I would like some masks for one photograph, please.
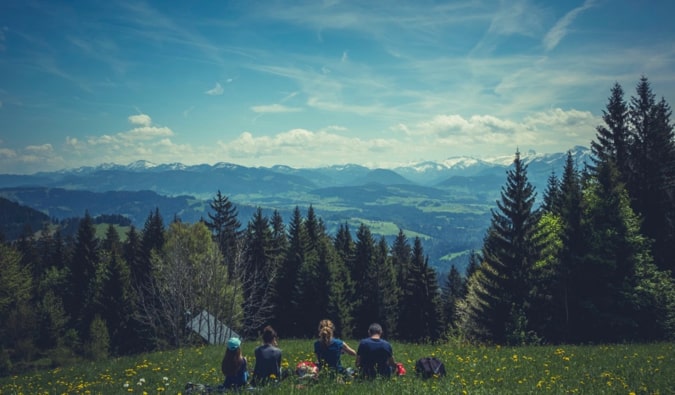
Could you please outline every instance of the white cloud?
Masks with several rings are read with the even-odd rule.
[[[219,82],[216,82],[214,87],[204,92],[205,94],[213,96],[218,96],[223,94],[224,93],[224,89],[223,88]],[[228,82],[230,82],[229,79]]]
[[[48,144],[36,145],[30,145],[25,147],[26,151],[36,153],[45,152],[52,152],[53,148],[51,144],[47,143]]]
[[[17,155],[16,151],[6,148],[0,148],[0,159],[6,159],[15,158]]]
[[[173,131],[167,127],[147,126],[142,126],[144,127],[135,128],[129,131],[117,134],[122,138],[130,140],[150,140],[158,137],[173,136]]]
[[[128,117],[128,119],[132,124],[136,125],[147,126],[151,125],[152,122],[151,117],[145,114],[138,114],[136,115],[132,115]]]
[[[270,105],[266,105],[252,106],[251,110],[257,113],[282,113],[299,112],[303,109],[295,107],[290,107],[279,104],[274,104]]]
[[[549,51],[555,48],[559,43],[568,33],[568,28],[582,12],[594,6],[594,0],[586,0],[583,5],[570,11],[558,21],[556,23],[548,32],[543,39],[543,43],[546,50]]]

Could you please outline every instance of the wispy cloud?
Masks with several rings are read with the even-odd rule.
[[[224,89],[223,88],[219,82],[216,82],[214,87],[204,92],[205,94],[213,96],[218,96],[223,94],[224,93]]]
[[[251,110],[256,113],[284,113],[299,112],[303,109],[296,107],[290,107],[280,104],[274,104],[270,105],[265,105],[251,106]]]
[[[580,14],[594,6],[596,2],[593,0],[587,0],[580,6],[570,11],[558,21],[556,23],[548,32],[543,39],[543,44],[546,50],[549,51],[555,48],[568,33],[569,27]]]

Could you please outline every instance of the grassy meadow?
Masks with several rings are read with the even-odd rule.
[[[409,344],[393,342],[395,358],[407,368],[407,374],[390,380],[361,381],[357,378],[350,381],[341,381],[325,376],[309,383],[292,376],[273,386],[256,389],[256,393],[285,394],[508,394],[544,393],[567,394],[675,394],[675,343],[623,345],[573,346],[483,347],[454,344]],[[187,382],[207,384],[216,387],[223,380],[219,365],[223,350],[222,346],[204,346],[87,363],[17,376],[0,378],[0,394],[182,394]],[[312,340],[283,340],[279,343],[283,351],[284,363],[292,369],[301,360],[312,360]],[[414,362],[418,357],[435,355],[446,364],[447,376],[425,380],[415,377]],[[252,342],[243,342],[242,348],[252,370],[254,365],[253,350],[257,344]],[[355,358],[345,355],[342,362],[346,366],[353,366]],[[349,341],[350,345],[356,346],[358,341]]]

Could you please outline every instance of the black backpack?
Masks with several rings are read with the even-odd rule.
[[[415,369],[417,374],[423,378],[429,378],[433,376],[439,376],[437,377],[445,376],[446,372],[444,364],[440,360],[435,357],[425,357],[420,359],[416,362]]]

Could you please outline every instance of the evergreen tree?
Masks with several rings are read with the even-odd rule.
[[[339,225],[334,241],[334,246],[342,261],[349,271],[350,276],[353,269],[354,263],[355,244],[352,238],[348,223],[344,223]]]
[[[291,221],[288,226],[288,248],[286,252],[284,260],[278,273],[276,284],[276,298],[274,318],[274,327],[285,336],[295,336],[303,332],[306,329],[299,327],[302,311],[297,310],[297,282],[300,269],[304,262],[307,252],[307,236],[303,224],[303,219],[299,207],[295,206]]]
[[[527,167],[520,159],[520,153],[516,152],[513,168],[507,172],[506,186],[502,188],[501,200],[497,201],[498,211],[492,211],[492,220],[483,247],[482,255],[484,260],[477,272],[471,277],[476,279],[468,283],[469,290],[462,314],[461,326],[467,336],[502,343],[518,343],[528,340],[529,334],[527,319],[527,311],[529,307],[529,294],[532,286],[530,276],[532,268],[540,253],[535,236],[539,215],[533,208],[535,197],[534,189],[527,179]]]
[[[350,277],[348,269],[344,263],[334,245],[330,241],[329,237],[323,238],[319,247],[319,252],[320,272],[328,274],[328,279],[324,297],[327,302],[327,306],[325,310],[326,317],[330,318],[341,331],[342,338],[348,338],[354,334],[353,329],[353,301],[354,285]]]
[[[396,269],[389,254],[389,248],[385,238],[381,237],[375,248],[374,267],[369,271],[370,287],[375,293],[375,301],[376,313],[373,317],[373,321],[377,322],[386,327],[390,337],[396,336],[397,332],[399,295],[401,293],[398,286]]]
[[[208,214],[209,220],[205,223],[211,231],[217,243],[224,258],[224,262],[228,270],[228,275],[230,279],[234,278],[234,266],[236,257],[238,253],[237,249],[241,224],[237,218],[238,213],[236,208],[227,196],[222,195],[219,189],[216,196],[210,203],[210,207],[213,212]]]
[[[393,242],[391,250],[392,256],[392,264],[396,271],[399,292],[401,293],[397,296],[401,299],[402,295],[401,290],[403,289],[410,270],[410,264],[412,257],[412,251],[407,238],[402,229],[399,228],[399,232]]]
[[[584,258],[584,284],[580,309],[585,326],[578,336],[581,340],[592,341],[657,340],[673,335],[668,316],[673,314],[674,283],[657,270],[652,261],[648,241],[640,232],[638,218],[630,208],[629,199],[612,161],[598,165],[597,176],[589,186],[585,198],[584,225],[589,247]]]
[[[442,288],[442,307],[445,327],[449,330],[456,328],[457,315],[456,310],[457,302],[464,297],[466,292],[464,280],[454,264],[452,265],[444,282]]]
[[[145,222],[141,240],[140,256],[135,265],[131,267],[134,278],[138,280],[141,289],[146,287],[150,280],[152,269],[151,258],[153,251],[157,252],[161,250],[165,241],[163,217],[162,219],[158,208],[151,212]]]
[[[306,219],[302,223],[304,242],[304,255],[298,271],[293,300],[297,311],[303,311],[297,317],[298,326],[297,331],[297,336],[305,336],[307,329],[312,327],[324,316],[328,300],[324,296],[329,281],[328,262],[320,260],[318,247],[322,238],[327,237],[323,226],[316,216],[312,207],[309,206]]]
[[[547,181],[547,186],[545,192],[544,190],[542,209],[543,211],[553,213],[559,214],[561,209],[561,201],[560,180],[556,176],[553,170]]]
[[[276,274],[276,269],[273,254],[273,244],[272,233],[268,218],[264,216],[261,208],[259,207],[248,224],[245,235],[245,266],[242,273],[237,274],[243,284],[244,308],[244,328],[248,334],[256,333],[261,326],[269,321],[272,313],[273,284]]]
[[[591,150],[593,154],[593,161],[596,165],[600,163],[611,161],[617,164],[621,179],[624,183],[629,175],[629,167],[628,146],[629,142],[628,113],[628,107],[623,97],[624,93],[622,87],[617,83],[611,88],[611,95],[608,100],[606,110],[603,110],[603,120],[605,124],[596,128],[596,140],[591,142]]]
[[[21,264],[21,254],[14,248],[0,242],[0,318],[0,355],[9,350],[11,360],[30,360],[36,351],[33,345],[33,340],[35,320],[30,302],[33,291],[32,277],[30,268]],[[9,366],[3,366],[5,361],[0,361],[0,374],[8,374]]]
[[[84,218],[80,220],[75,243],[73,256],[71,260],[69,269],[70,275],[68,288],[69,292],[69,298],[66,307],[71,317],[75,322],[75,327],[79,334],[81,339],[86,339],[89,333],[89,328],[99,305],[99,283],[97,277],[99,273],[99,243],[96,237],[93,221],[89,213],[85,212]]]
[[[375,243],[370,230],[365,224],[361,224],[357,232],[355,246],[355,251],[353,265],[350,269],[351,277],[355,284],[355,294],[357,298],[354,310],[355,326],[355,330],[357,334],[367,333],[369,325],[373,322],[372,320],[376,313],[376,296],[372,288],[372,284],[369,280],[369,276],[371,271],[375,270]]]
[[[580,306],[578,289],[585,276],[582,257],[587,248],[582,226],[582,188],[579,174],[569,151],[563,173],[561,185],[561,202],[560,219],[562,223],[562,248],[560,252],[560,261],[557,274],[565,317],[564,322],[564,335],[566,341],[573,341],[573,334],[583,331],[584,322],[575,306]]]
[[[102,243],[102,261],[105,270],[105,274],[103,282],[102,299],[99,312],[106,325],[110,343],[109,350],[116,355],[129,354],[135,350],[130,347],[135,344],[131,340],[134,336],[132,318],[134,314],[134,303],[130,269],[123,257],[123,247],[117,231],[111,223],[107,228],[106,236]]]
[[[424,254],[420,238],[416,237],[413,244],[411,261],[409,273],[402,291],[403,295],[403,304],[400,311],[399,330],[399,336],[403,339],[411,341],[434,340],[439,338],[443,330],[442,310],[439,286],[435,270],[429,266],[428,259]]]
[[[275,273],[278,271],[288,248],[288,241],[282,215],[276,210],[274,210],[271,220],[271,241],[272,245],[270,253],[272,257],[272,262]]]
[[[675,138],[670,120],[671,110],[665,99],[657,102],[647,78],[643,76],[637,86],[635,96],[631,98],[629,110],[631,128],[630,161],[632,173],[628,180],[628,190],[632,200],[632,207],[642,218],[642,233],[654,240],[653,251],[656,264],[661,268],[675,272],[675,250],[672,246],[675,242]]]

